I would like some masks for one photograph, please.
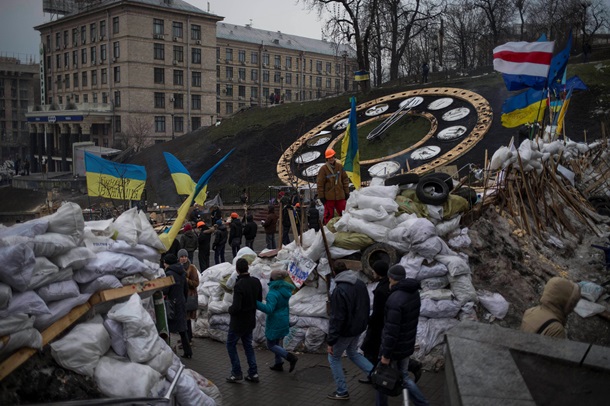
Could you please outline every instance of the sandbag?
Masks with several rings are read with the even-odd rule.
[[[55,213],[46,217],[49,223],[48,232],[51,233],[58,233],[74,237],[75,241],[79,244],[82,240],[84,229],[84,220],[81,207],[78,204],[70,202],[64,202]]]
[[[123,333],[123,328],[122,323],[115,320],[109,318],[105,318],[103,324],[107,331],[110,337],[111,343],[111,347],[114,352],[121,357],[127,357],[127,348]]]
[[[18,331],[33,327],[35,316],[30,316],[24,313],[18,314],[11,314],[6,317],[0,318],[0,337],[5,336]]]
[[[128,362],[104,356],[99,361],[93,377],[99,389],[105,396],[119,398],[144,398],[149,397],[152,389],[162,378],[160,374],[148,366],[132,362]]]
[[[138,242],[138,229],[140,226],[140,220],[137,214],[137,208],[134,207],[122,213],[114,222],[110,228],[116,232],[115,236],[117,240],[122,240],[127,242],[131,246],[135,246]]]
[[[64,253],[58,255],[52,258],[51,257],[51,261],[60,268],[66,268],[70,267],[74,270],[77,270],[81,268],[91,259],[95,258],[96,254],[88,248],[84,247],[76,247],[71,249]]]
[[[12,290],[9,285],[2,283],[0,283],[0,310],[3,310],[7,308],[10,300],[11,300],[12,296]]]
[[[509,304],[504,298],[501,294],[489,292],[490,291],[480,290],[477,294],[479,301],[492,315],[498,319],[503,319],[506,315],[509,308]]]
[[[215,402],[215,406],[221,406],[222,402],[222,396],[217,386],[202,375],[191,369],[185,369],[182,373],[187,373],[191,375],[197,384],[200,390],[204,392],[208,396],[212,398]]]
[[[108,246],[108,251],[113,252],[125,254],[136,258],[141,261],[146,260],[154,262],[159,263],[161,255],[158,250],[152,247],[143,244],[129,245],[126,241],[118,240]]]
[[[80,294],[78,297],[70,298],[50,303],[48,307],[50,314],[38,315],[35,320],[34,327],[40,331],[42,331],[68,313],[74,308],[88,301],[92,294]]]
[[[592,302],[596,302],[599,298],[604,292],[604,288],[601,286],[592,282],[586,281],[582,281],[577,284],[580,286],[581,297],[582,297]]]
[[[361,250],[376,242],[365,234],[361,233],[349,232],[337,232],[334,236],[334,240],[333,245],[341,248],[353,250]]]
[[[195,380],[192,375],[184,372],[178,377],[174,392],[178,405],[185,406],[195,405],[208,406],[215,406],[215,401],[210,397],[200,390]],[[167,376],[169,380],[174,380],[177,370],[176,365],[173,365],[168,371]]]
[[[146,245],[162,252],[166,250],[166,248],[160,239],[158,235],[148,220],[144,211],[140,210],[138,214],[139,219],[138,236],[138,244]]]
[[[46,304],[36,292],[32,291],[27,291],[14,294],[8,306],[5,310],[0,311],[0,318],[4,318],[14,314],[23,313],[31,315],[36,315],[49,314],[50,312]]]
[[[2,360],[10,355],[17,350],[24,347],[33,348],[38,350],[42,350],[42,337],[39,331],[33,328],[26,328],[26,329],[15,332],[0,340],[0,360]]]
[[[0,227],[0,239],[5,238],[3,237],[19,236],[31,238],[37,235],[43,234],[47,231],[49,224],[48,220],[45,218],[40,218],[36,219],[30,220],[24,223],[19,223],[14,225],[10,227]]]
[[[420,316],[423,317],[438,319],[441,318],[455,318],[460,310],[461,306],[457,301],[449,300],[435,300],[427,298],[423,298],[421,301]]]
[[[73,279],[73,272],[72,268],[59,269],[47,259],[42,257],[40,258],[36,258],[36,268],[41,265],[40,271],[36,269],[28,286],[28,290],[35,290],[41,287],[46,286],[52,283],[64,281]],[[49,266],[55,267],[51,269]]]
[[[43,300],[48,303],[69,298],[77,297],[80,294],[78,284],[73,280],[66,280],[68,281],[57,282],[44,286],[37,290],[37,292],[42,299]]]
[[[148,267],[136,258],[125,254],[110,252],[99,252],[96,258],[91,260],[80,270],[74,273],[74,279],[79,283],[86,283],[91,281],[102,275],[113,275],[120,279],[126,276],[141,273],[147,276],[151,271]]]
[[[72,249],[77,247],[78,241],[76,237],[59,233],[48,232],[44,234],[35,236],[32,240],[33,244],[33,250],[36,257],[53,257],[67,252]]]
[[[102,290],[112,289],[119,288],[123,286],[119,279],[112,275],[103,275],[98,277],[92,281],[87,283],[81,284],[79,286],[81,293],[87,293],[92,294]]]
[[[464,259],[457,255],[445,255],[439,254],[434,257],[437,261],[445,265],[449,273],[453,277],[466,274],[470,274],[470,268],[468,264]]]
[[[451,290],[458,301],[460,306],[468,302],[478,302],[478,297],[475,289],[472,283],[471,274],[465,274],[459,275],[454,277],[449,274],[448,276],[451,288]]]
[[[28,244],[22,243],[17,245],[7,246],[0,246],[0,262],[3,266],[0,266],[0,282],[4,283],[10,286],[15,290],[21,292],[25,291],[30,283],[35,267],[35,258],[33,250]]]

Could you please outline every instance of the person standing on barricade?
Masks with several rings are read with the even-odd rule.
[[[335,157],[335,151],[331,149],[326,149],[325,154],[326,162],[320,169],[317,176],[317,189],[319,198],[324,205],[324,224],[327,224],[334,216],[335,209],[340,217],[345,209],[346,201],[349,197],[349,178],[342,165]]]

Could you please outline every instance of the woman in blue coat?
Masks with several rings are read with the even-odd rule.
[[[264,303],[257,301],[257,309],[267,314],[265,333],[268,347],[275,355],[275,364],[269,368],[275,371],[283,371],[283,359],[285,359],[290,363],[289,373],[294,370],[298,358],[292,353],[286,351],[281,344],[281,340],[289,333],[289,302],[294,286],[283,279],[289,275],[284,271],[276,270],[271,272],[269,286],[269,291],[266,297],[266,302]]]

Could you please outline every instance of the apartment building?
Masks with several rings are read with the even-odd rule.
[[[26,115],[28,111],[28,106],[40,103],[39,80],[39,65],[27,59],[21,61],[21,58],[0,56],[0,164],[7,159],[20,159],[24,161],[27,157],[28,142],[29,142]]]
[[[277,103],[314,100],[356,89],[353,73],[358,70],[354,50],[349,46],[287,34],[279,31],[270,31],[254,28],[250,25],[242,26],[218,22],[216,34],[216,112],[220,118],[229,116],[240,109],[252,106],[264,106]]]
[[[27,116],[30,127],[30,158],[33,163],[47,161],[48,171],[69,171],[72,165],[72,143],[91,140],[101,147],[142,148],[156,142],[163,142],[193,130],[216,122],[216,23],[223,18],[199,9],[182,0],[86,0],[78,2],[45,1],[45,7],[54,7],[56,12],[66,13],[55,20],[35,27],[40,32],[43,49],[41,56],[41,105],[31,105]]]

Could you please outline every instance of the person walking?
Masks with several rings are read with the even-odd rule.
[[[367,326],[370,307],[369,295],[365,284],[359,279],[354,271],[347,269],[345,263],[337,260],[334,267],[334,277],[336,286],[331,295],[330,302],[329,330],[327,337],[327,345],[328,358],[331,370],[336,386],[336,391],[326,397],[337,400],[349,400],[349,395],[341,360],[343,353],[347,353],[348,358],[368,376],[373,368],[373,364],[358,352],[358,344],[360,335],[364,332]]]
[[[290,216],[289,213],[294,213],[294,209],[289,198],[285,196],[281,199],[282,209],[282,244],[286,245],[290,244],[290,239],[289,235],[291,228]],[[295,220],[296,223],[296,217]]]
[[[253,244],[257,234],[258,225],[255,223],[251,214],[246,216],[246,220],[243,232],[245,240],[245,245],[253,250],[254,250]]]
[[[523,316],[520,330],[526,332],[539,334],[552,337],[563,338],[568,338],[565,327],[568,315],[573,311],[580,298],[580,289],[579,285],[567,279],[559,277],[553,277],[546,284],[540,300],[540,305],[526,310]]]
[[[166,300],[171,302],[174,309],[174,314],[173,318],[168,318],[168,329],[170,333],[176,333],[180,335],[183,348],[183,358],[192,358],[192,351],[187,334],[186,311],[186,299],[188,292],[188,287],[186,281],[186,272],[182,264],[178,263],[178,259],[175,254],[167,253],[164,258],[164,265],[166,276],[172,276],[174,279],[174,284],[162,290],[166,296]]]
[[[193,230],[191,225],[192,224],[188,223],[183,226],[183,234],[181,237],[180,242],[181,248],[185,249],[188,253],[189,262],[193,262],[194,253],[198,246],[198,237]]]
[[[235,259],[239,250],[241,245],[241,241],[243,233],[243,226],[241,220],[236,212],[232,212],[230,216],[231,218],[229,236],[229,241],[232,251],[233,259]]]
[[[223,220],[218,220],[214,226],[215,231],[214,234],[214,241],[213,245],[215,264],[217,264],[225,262],[225,248],[227,241],[228,237],[228,233],[226,227],[222,221]]]
[[[373,292],[373,300],[372,311],[369,317],[367,331],[361,348],[365,357],[373,364],[377,363],[379,356],[379,350],[381,342],[381,335],[383,327],[385,314],[385,308],[386,302],[390,294],[389,280],[387,274],[389,267],[388,261],[379,260],[374,262],[372,267],[378,283]],[[369,383],[371,379],[362,380],[362,383]]]
[[[186,282],[188,290],[186,299],[188,302],[188,297],[198,296],[197,289],[199,285],[199,272],[193,263],[191,263],[188,258],[188,253],[184,248],[178,251],[178,260],[183,267],[186,273]],[[192,324],[191,320],[197,320],[197,310],[192,310],[190,311],[186,311],[187,337],[190,345],[192,345]],[[185,303],[185,311],[186,309],[186,301]]]
[[[388,269],[388,274],[390,293],[385,306],[385,316],[381,339],[381,346],[379,351],[381,355],[379,362],[384,365],[392,365],[402,373],[403,379],[403,386],[407,389],[409,398],[415,406],[427,406],[428,402],[417,386],[411,379],[408,373],[409,358],[414,351],[421,304],[419,292],[420,284],[416,279],[406,278],[406,271],[402,265],[394,265]],[[376,406],[388,406],[388,396],[377,390],[376,397]]]
[[[327,224],[334,216],[335,209],[340,217],[346,205],[346,201],[349,197],[349,179],[340,162],[335,157],[335,151],[331,149],[326,149],[325,154],[326,162],[320,169],[317,176],[317,188],[319,198],[324,205],[324,224]]]
[[[28,159],[26,159],[24,165],[25,175],[28,176],[30,175],[30,163]]]
[[[268,213],[266,219],[262,221],[262,224],[265,232],[266,238],[266,249],[276,249],[277,247],[275,239],[275,235],[277,231],[277,227],[278,217],[275,211],[274,206],[270,205],[268,208]]]
[[[427,62],[424,62],[422,65],[422,79],[423,83],[427,83],[428,82],[429,66]]]
[[[199,221],[197,224],[197,229],[199,230],[198,239],[198,250],[199,270],[201,274],[209,267],[210,263],[210,246],[212,234],[214,233],[214,229],[207,226],[207,224],[203,221]]]
[[[235,383],[244,379],[243,376],[239,357],[236,346],[238,341],[241,339],[248,364],[248,374],[245,378],[248,382],[259,383],[259,378],[257,367],[255,353],[252,345],[253,335],[253,330],[256,325],[256,317],[257,301],[262,301],[262,286],[258,278],[250,276],[248,263],[246,259],[240,257],[236,262],[237,279],[233,291],[233,302],[228,311],[230,316],[229,329],[226,346],[231,363],[231,374],[226,380],[230,383]]]
[[[275,364],[269,368],[274,371],[283,371],[283,359],[285,359],[290,363],[289,372],[293,371],[298,360],[295,354],[289,352],[284,349],[281,344],[281,340],[289,333],[289,302],[294,286],[284,280],[288,275],[287,271],[279,270],[273,270],[270,275],[269,290],[264,303],[257,301],[257,309],[267,314],[265,330],[265,334],[267,341],[267,346],[275,355]]]

